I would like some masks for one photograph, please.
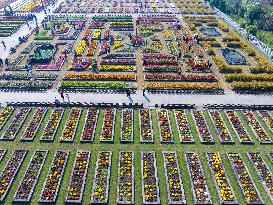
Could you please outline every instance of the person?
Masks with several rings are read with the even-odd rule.
[[[64,94],[61,90],[60,95],[63,100],[64,103]]]
[[[6,48],[6,46],[4,41],[1,42],[4,48],[5,50]]]
[[[179,51],[178,58],[181,59],[182,55],[181,51]]]
[[[5,60],[5,65],[8,66],[9,64],[9,59],[7,57]]]
[[[0,57],[0,66],[2,69],[3,65],[3,61]]]
[[[145,91],[146,91],[144,87],[143,89],[143,96],[145,96]]]
[[[70,98],[68,94],[66,94],[66,97],[69,104],[70,102]]]
[[[127,96],[129,99],[130,95],[130,90],[127,90]]]

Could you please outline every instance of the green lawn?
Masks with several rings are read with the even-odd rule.
[[[169,115],[174,136],[174,144],[160,144],[159,131],[157,121],[157,116],[155,110],[152,111],[153,129],[155,144],[140,144],[138,112],[135,109],[134,116],[134,143],[128,144],[121,144],[119,139],[120,135],[121,119],[121,110],[117,111],[114,140],[114,144],[99,143],[99,137],[103,120],[103,115],[104,111],[100,110],[96,131],[95,138],[93,143],[80,143],[80,136],[82,131],[87,110],[85,108],[81,115],[77,133],[73,143],[58,143],[60,136],[69,113],[69,109],[67,107],[53,143],[41,143],[39,139],[53,108],[50,108],[33,142],[20,142],[20,138],[34,111],[33,109],[16,138],[14,142],[1,142],[0,149],[8,148],[8,152],[0,163],[0,169],[2,170],[14,149],[28,149],[29,151],[4,203],[5,204],[12,204],[13,196],[26,169],[32,155],[35,149],[47,149],[49,152],[39,180],[35,189],[31,204],[37,204],[42,188],[54,154],[56,149],[69,150],[70,154],[68,162],[56,204],[63,204],[67,191],[69,180],[73,166],[75,154],[77,150],[87,150],[91,151],[91,156],[85,189],[84,193],[83,204],[89,204],[91,197],[91,190],[94,177],[95,166],[97,155],[99,151],[113,151],[112,161],[110,187],[109,204],[116,204],[118,169],[118,155],[120,150],[133,151],[135,156],[134,166],[135,174],[135,204],[142,204],[141,183],[141,151],[155,151],[157,163],[160,191],[160,196],[161,204],[168,204],[167,199],[167,192],[164,171],[162,151],[176,151],[178,157],[186,199],[188,204],[193,204],[193,196],[191,190],[190,181],[186,169],[186,163],[184,157],[184,152],[189,151],[198,153],[205,172],[210,193],[211,193],[213,204],[219,204],[218,195],[204,153],[208,151],[214,151],[220,153],[226,170],[237,198],[240,204],[246,204],[241,191],[225,155],[227,151],[239,152],[242,156],[264,200],[265,204],[272,204],[248,159],[245,153],[251,151],[257,151],[261,152],[268,166],[273,172],[273,165],[266,153],[272,151],[272,145],[260,145],[252,132],[247,122],[240,116],[246,128],[249,132],[254,142],[254,145],[244,145],[240,144],[226,117],[223,118],[233,137],[235,145],[221,145],[217,132],[214,127],[208,115],[207,111],[205,111],[205,116],[215,141],[215,145],[201,145],[196,129],[193,125],[193,119],[189,111],[186,112],[188,117],[195,142],[194,144],[180,144],[178,133],[175,123],[174,113],[171,111]],[[15,111],[0,133],[1,136],[15,114]],[[261,123],[266,129],[266,130],[273,140],[272,134],[265,124]],[[262,119],[256,118],[260,121]]]

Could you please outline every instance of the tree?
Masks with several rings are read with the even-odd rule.
[[[257,4],[251,4],[248,8],[247,6],[247,10],[245,16],[247,20],[248,21],[252,24],[258,20],[259,20],[263,13],[261,5]]]
[[[246,27],[246,31],[250,34],[254,35],[254,37],[257,33],[257,27],[255,25],[251,25]]]
[[[227,0],[225,1],[226,3],[226,11],[229,13],[240,14],[242,7],[242,0]]]
[[[217,8],[224,12],[226,11],[226,2],[223,0],[211,0],[210,3]]]

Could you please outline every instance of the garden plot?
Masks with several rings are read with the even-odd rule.
[[[174,110],[176,122],[177,127],[179,132],[180,142],[181,143],[194,143],[194,141],[191,130],[187,117],[185,110],[177,109],[175,110]]]
[[[261,117],[263,121],[264,121],[271,131],[273,131],[273,119],[271,115],[270,116],[269,112],[264,110],[265,111],[258,111],[258,113]]]
[[[45,181],[43,187],[40,197],[39,202],[43,203],[47,202],[48,203],[55,203],[57,199],[64,173],[67,163],[69,155],[69,151],[63,151],[57,150],[54,156],[52,163]]]
[[[1,130],[9,118],[12,113],[13,113],[14,109],[13,107],[8,107],[4,108],[2,111],[1,109],[0,118],[0,130]]]
[[[151,114],[151,110],[147,109],[140,109],[139,112],[140,131],[140,142],[143,143],[152,143],[154,142],[153,133],[152,123]]]
[[[132,109],[123,109],[122,112],[121,129],[121,134],[120,141],[124,143],[128,142],[132,142],[134,141],[133,136],[134,136],[133,125],[133,113],[134,113]]]
[[[114,134],[115,123],[116,109],[105,109],[104,114],[103,125],[100,137],[100,142],[113,142]]]
[[[111,164],[112,152],[99,152],[97,159],[96,166],[96,168],[94,178],[92,189],[91,200],[91,204],[93,204],[108,203],[109,197],[109,188],[110,180]]]
[[[86,115],[84,126],[81,137],[81,142],[93,142],[95,133],[96,126],[98,118],[99,110],[95,109],[93,109],[89,108]]]
[[[169,119],[169,115],[168,110],[161,109],[157,109],[158,123],[160,135],[160,142],[163,143],[173,143],[174,141],[173,137],[172,130]]]
[[[73,167],[73,170],[70,178],[70,182],[68,188],[65,202],[68,203],[82,203],[83,193],[84,195],[84,189],[86,181],[86,178],[88,170],[89,160],[91,153],[88,151],[83,151],[79,150],[81,151],[77,151]]]
[[[134,153],[132,152],[128,152],[122,151],[120,152],[119,153],[118,179],[117,192],[117,203],[120,204],[134,204],[134,197],[135,199],[134,190]]]
[[[30,202],[31,199],[37,183],[39,179],[40,174],[44,165],[48,152],[47,150],[36,150],[33,154],[27,169],[18,187],[14,196],[13,201],[18,202],[24,203],[26,202]]]

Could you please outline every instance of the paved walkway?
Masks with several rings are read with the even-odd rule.
[[[152,107],[156,104],[196,104],[197,106],[201,106],[205,104],[235,104],[258,105],[273,105],[273,96],[265,95],[253,96],[255,95],[240,95],[232,93],[223,95],[177,95],[155,94],[149,94],[145,97],[143,97],[141,92],[137,92],[136,94],[132,94],[130,99],[124,94],[104,94],[82,93],[69,93],[70,102],[105,103],[143,103],[145,107]],[[61,101],[60,94],[56,91],[49,91],[44,93],[22,93],[0,92],[0,103],[4,104],[7,102],[54,102],[55,98]],[[65,97],[65,103],[67,100]]]

